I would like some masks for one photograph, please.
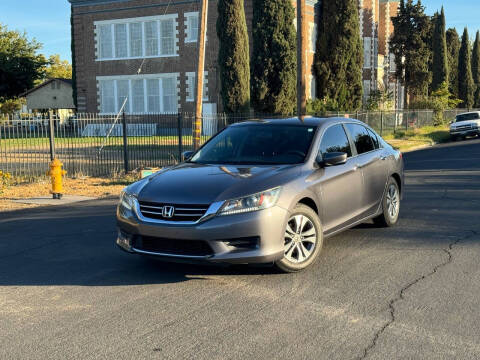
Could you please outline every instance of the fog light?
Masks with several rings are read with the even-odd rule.
[[[128,252],[133,252],[131,244],[132,246],[131,236],[119,230],[116,242],[118,246],[119,246],[123,249]]]

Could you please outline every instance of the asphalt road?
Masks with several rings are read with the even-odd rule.
[[[0,219],[0,359],[153,359],[342,359],[441,358],[480,359],[480,140],[470,140],[406,154],[407,184],[400,225],[392,229],[378,229],[367,223],[328,240],[319,261],[310,270],[297,274],[279,274],[268,268],[234,267],[230,268],[158,263],[120,252],[112,245],[115,235],[114,200],[87,202],[66,208],[50,208],[2,213]]]

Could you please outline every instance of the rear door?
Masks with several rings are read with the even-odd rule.
[[[355,146],[357,155],[355,160],[357,165],[361,172],[363,180],[363,184],[361,200],[361,211],[364,216],[369,216],[376,212],[382,198],[386,183],[387,170],[379,141],[375,134],[364,126],[352,123],[347,123],[346,127],[350,137]]]
[[[356,165],[352,152],[351,145],[342,124],[335,124],[327,129],[323,135],[320,144],[319,152],[322,156],[326,153],[333,152],[346,152],[348,157],[346,163],[342,165],[325,167],[318,169],[316,173],[317,183],[315,187],[318,196],[321,200],[322,213],[322,217],[325,233],[333,232],[337,229],[354,222],[360,211],[361,203],[362,185],[362,176]]]

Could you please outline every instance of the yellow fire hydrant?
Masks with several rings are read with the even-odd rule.
[[[53,199],[61,199],[63,194],[63,177],[67,172],[62,169],[63,165],[59,160],[55,158],[49,165],[50,169],[46,174],[51,177],[52,190],[50,191],[53,195]]]

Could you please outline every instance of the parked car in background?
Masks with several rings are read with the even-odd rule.
[[[450,124],[450,135],[452,140],[456,140],[460,138],[464,139],[468,136],[480,136],[480,111],[475,111],[471,112],[464,113],[457,115],[455,121]]]
[[[127,252],[170,259],[182,259],[229,263],[272,263],[285,272],[292,272],[304,269],[315,261],[321,252],[324,239],[370,219],[384,226],[392,226],[398,222],[403,186],[403,161],[401,153],[395,150],[370,128],[360,121],[342,118],[319,119],[310,117],[303,121],[292,119],[241,123],[229,126],[212,138],[193,154],[187,154],[187,161],[159,172],[129,186],[122,192],[117,211],[118,232],[117,245]]]

